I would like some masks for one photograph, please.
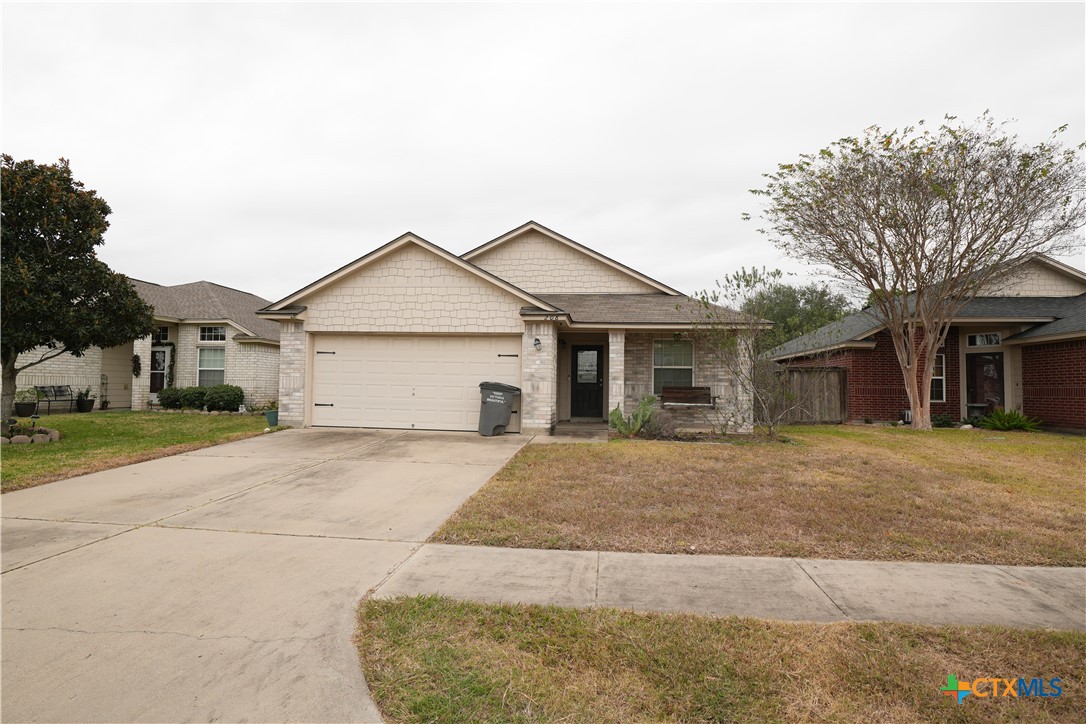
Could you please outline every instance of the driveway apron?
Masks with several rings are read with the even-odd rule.
[[[520,436],[484,438],[472,434],[381,430],[308,429],[282,432],[3,495],[2,717],[4,721],[379,721],[351,643],[356,602],[395,571],[450,514],[529,440]]]

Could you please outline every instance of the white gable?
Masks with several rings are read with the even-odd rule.
[[[533,294],[560,293],[659,293],[660,289],[640,280],[618,268],[534,229],[528,229],[519,235],[469,258],[472,263],[517,287]]]
[[[414,243],[409,243],[317,290],[300,300],[306,307],[306,330],[311,332],[522,333],[523,327],[519,312],[525,302],[481,277]]]
[[[1074,278],[1070,275],[1059,272],[1051,266],[1039,261],[1033,260],[1023,264],[1005,277],[994,282],[984,289],[978,296],[1020,296],[1043,297],[1075,296],[1086,292],[1086,281]]]

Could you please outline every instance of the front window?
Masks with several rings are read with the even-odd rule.
[[[945,354],[936,354],[930,390],[930,402],[945,402]]]
[[[672,341],[668,340],[659,340],[654,342],[653,379],[653,394],[660,395],[663,387],[691,387],[693,383],[693,351],[691,342],[683,340]]]
[[[200,326],[199,341],[204,342],[221,342],[226,341],[226,330],[225,326]]]
[[[207,387],[225,383],[225,348],[206,347],[198,349],[198,386]]]
[[[169,326],[159,326],[152,335],[152,344],[161,344],[169,341]]]

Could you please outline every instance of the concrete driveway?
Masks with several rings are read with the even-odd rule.
[[[490,438],[464,433],[308,429],[278,433],[3,495],[2,720],[7,721],[379,721],[363,680],[351,641],[355,603],[402,564],[439,525],[531,438],[518,436]]]

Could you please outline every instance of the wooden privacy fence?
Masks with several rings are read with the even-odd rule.
[[[789,393],[789,401],[780,403],[789,407],[783,420],[787,424],[841,423],[846,420],[846,380],[847,370],[840,368],[810,367],[812,368],[787,368],[779,373],[785,377],[784,387]]]

